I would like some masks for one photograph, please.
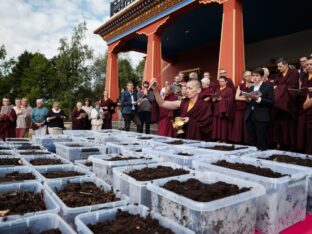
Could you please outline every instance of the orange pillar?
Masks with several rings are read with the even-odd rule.
[[[108,45],[108,49],[107,54],[108,52],[107,64],[106,73],[105,88],[103,89],[108,90],[109,96],[115,103],[116,99],[119,97],[119,93],[118,68],[118,52],[116,51],[116,47],[118,46],[120,41]],[[117,120],[118,118],[117,114],[113,114],[113,120]]]
[[[161,66],[162,59],[161,44],[161,36],[157,34],[157,30],[163,25],[164,25],[169,18],[170,17],[166,17],[164,18],[159,20],[153,23],[138,31],[137,34],[142,34],[146,35],[148,39],[147,50],[146,61],[144,73],[144,80],[150,81],[154,78],[156,78],[158,83],[160,87],[162,87]]]
[[[108,90],[110,98],[114,101],[116,101],[116,99],[119,95],[118,80],[118,53],[116,52],[116,48],[119,43],[119,41],[112,44],[108,45],[108,53],[106,75],[105,86],[105,90]]]
[[[222,29],[220,46],[219,61],[219,69],[225,69],[229,77],[233,79],[234,84],[239,84],[241,81],[242,73],[245,68],[245,57],[244,38],[243,21],[243,17],[242,0],[229,0],[223,3],[223,12]]]

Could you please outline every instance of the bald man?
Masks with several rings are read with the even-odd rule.
[[[10,100],[7,98],[3,98],[2,101],[2,105],[0,108],[0,139],[5,140],[6,138],[10,138],[15,137],[16,120],[17,118],[16,113],[13,108],[10,104]]]
[[[154,79],[152,83],[155,83],[151,87],[153,90],[156,100],[160,107],[170,110],[180,110],[180,116],[185,124],[183,128],[185,133],[182,137],[186,139],[199,140],[209,140],[211,132],[211,127],[210,129],[212,118],[211,105],[208,103],[203,101],[199,96],[201,92],[201,85],[200,81],[196,80],[191,80],[187,82],[186,87],[186,98],[182,100],[171,101],[167,101],[161,98],[161,97]]]

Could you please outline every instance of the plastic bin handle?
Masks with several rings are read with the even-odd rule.
[[[288,186],[291,187],[297,186],[298,184],[302,183],[302,181],[306,180],[307,176],[308,175],[304,175],[300,174],[301,175],[293,176],[292,176],[288,183]]]

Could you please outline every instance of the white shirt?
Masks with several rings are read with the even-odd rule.
[[[129,92],[130,94],[132,103],[134,102],[134,99],[133,92],[131,92],[133,93]],[[132,104],[132,110],[135,110],[135,106]]]
[[[258,84],[254,84],[254,92],[260,91],[259,90],[260,88],[263,82],[263,81]],[[261,101],[261,97],[260,97],[255,101],[258,103],[262,102]]]

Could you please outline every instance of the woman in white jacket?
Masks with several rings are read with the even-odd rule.
[[[101,130],[103,122],[104,114],[103,110],[100,107],[100,103],[98,102],[95,103],[95,108],[92,109],[91,114],[91,129],[94,130]]]

